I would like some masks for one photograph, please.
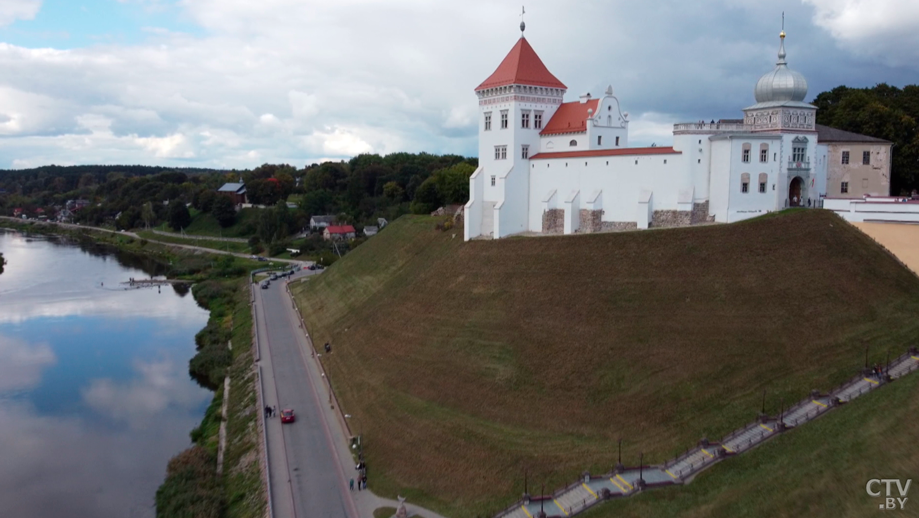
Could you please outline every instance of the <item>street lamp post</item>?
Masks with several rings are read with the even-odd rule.
[[[618,441],[618,455],[616,469],[621,471],[623,467],[621,459],[621,450],[622,438],[620,437]]]

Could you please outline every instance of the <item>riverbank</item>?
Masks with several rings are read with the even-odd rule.
[[[215,391],[212,402],[200,424],[191,432],[192,446],[169,461],[165,479],[156,494],[157,517],[174,517],[178,516],[260,518],[264,516],[267,503],[260,463],[254,364],[251,345],[252,320],[249,305],[247,273],[262,263],[231,255],[220,255],[152,242],[130,234],[81,227],[75,228],[35,222],[22,222],[4,219],[2,226],[25,232],[58,236],[88,245],[100,245],[150,261],[157,266],[151,269],[172,278],[187,280],[194,285],[192,292],[197,303],[209,312],[208,324],[195,337],[198,353],[189,361],[189,374],[201,384]],[[220,446],[219,433],[222,422],[225,428],[222,472],[218,474],[217,459]],[[224,403],[225,386],[232,387]]]

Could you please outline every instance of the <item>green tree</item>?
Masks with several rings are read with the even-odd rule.
[[[180,230],[186,228],[191,222],[191,217],[184,202],[178,199],[173,201],[169,204],[168,215],[168,225],[175,230]]]
[[[412,212],[416,214],[426,214],[432,212],[443,205],[443,199],[438,191],[436,180],[433,176],[424,182],[416,189],[414,199],[411,205]]]
[[[211,211],[214,202],[218,195],[217,193],[210,189],[204,189],[195,194],[193,201],[193,206],[200,211],[207,213]]]
[[[401,203],[404,198],[405,191],[396,181],[391,181],[386,183],[383,187],[383,194],[386,199],[394,203]]]
[[[214,200],[211,209],[211,214],[217,221],[220,226],[224,228],[230,227],[235,223],[236,217],[236,210],[232,200],[230,200],[228,196],[218,195]]]

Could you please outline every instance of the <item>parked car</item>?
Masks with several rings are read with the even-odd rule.
[[[267,261],[267,258],[260,256],[259,255],[257,260],[261,262]]]
[[[278,279],[278,276],[276,274],[272,273],[270,276],[270,280],[272,280],[273,281]]]
[[[283,409],[280,414],[281,422],[284,423],[291,423],[295,422],[295,415],[293,409]]]
[[[317,264],[316,267],[319,270],[323,270],[324,268],[325,267],[321,264]]]
[[[261,289],[268,289],[269,287],[269,283],[270,282],[266,281],[261,285]]]
[[[312,264],[308,266],[308,270],[315,271],[313,270],[317,270],[317,265],[313,264]]]

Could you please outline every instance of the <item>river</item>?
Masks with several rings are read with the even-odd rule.
[[[189,432],[201,419],[212,395],[189,378],[188,361],[195,354],[194,335],[206,324],[208,315],[186,290],[169,288],[126,290],[118,283],[159,273],[153,264],[140,258],[47,238],[0,230],[0,250],[8,264],[0,279],[0,517],[31,518],[84,517],[100,518],[153,517],[155,491],[163,479],[168,459],[190,445]]]

